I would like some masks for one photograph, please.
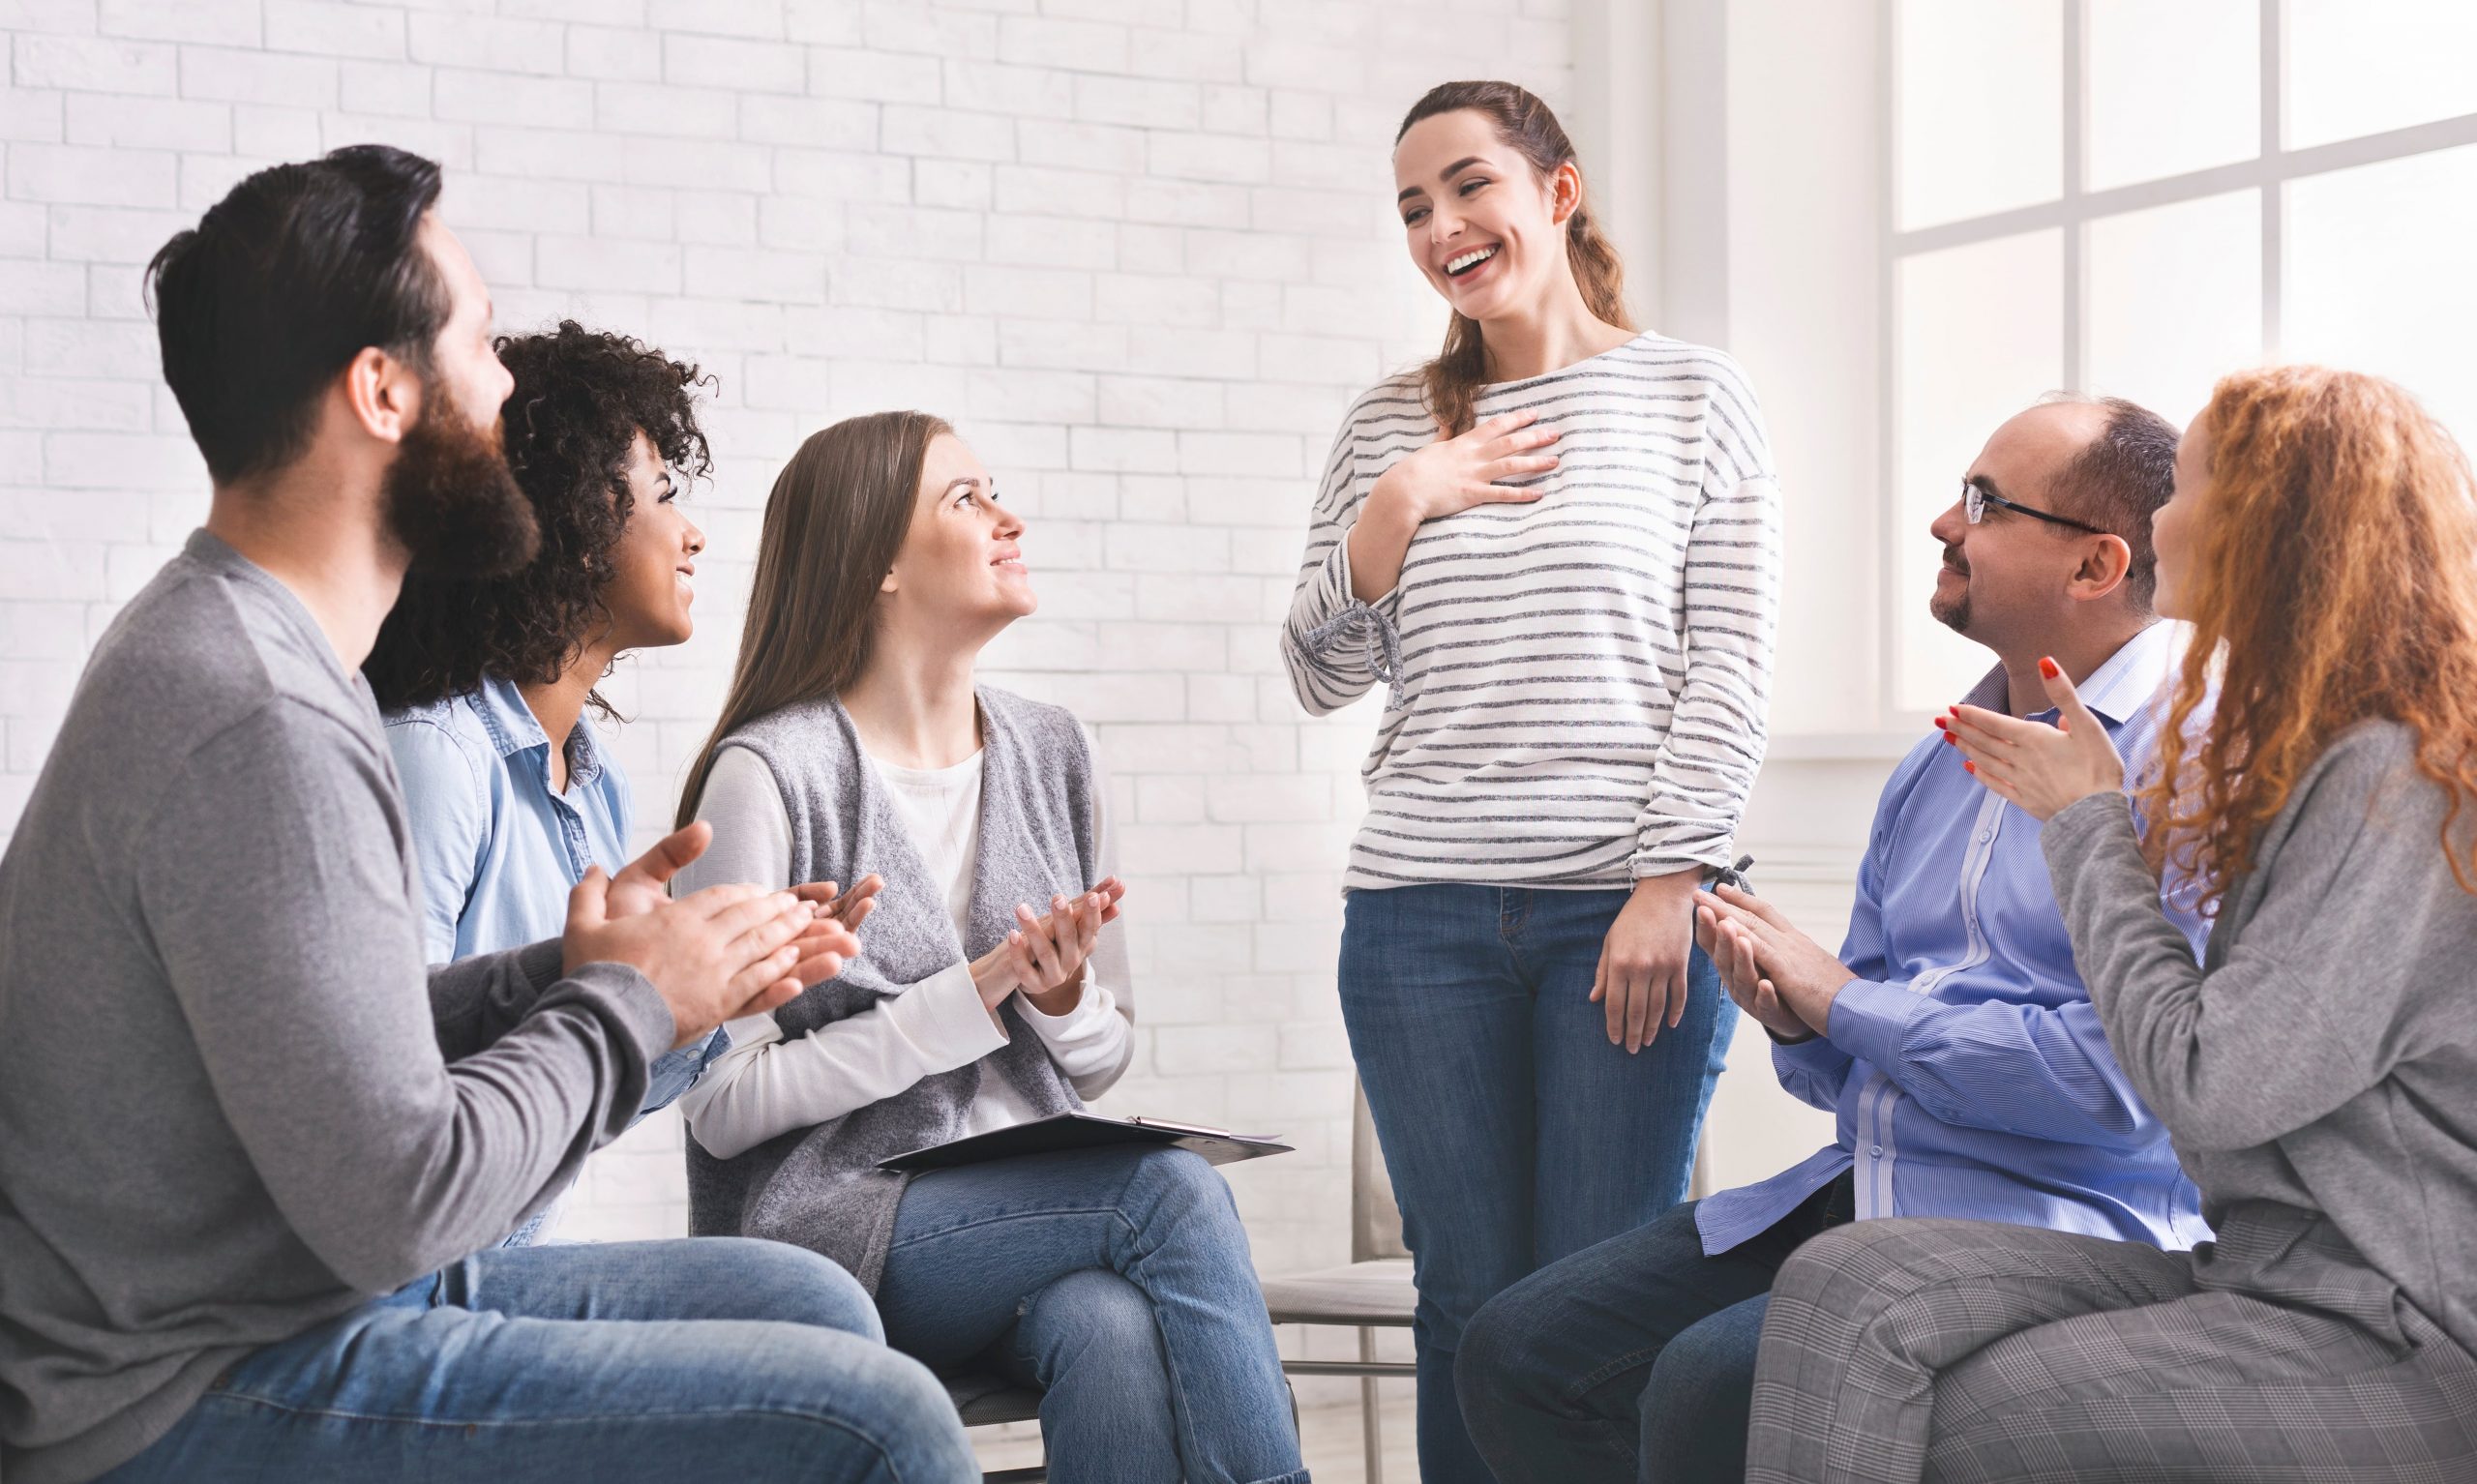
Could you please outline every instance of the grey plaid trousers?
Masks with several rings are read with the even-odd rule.
[[[2477,1482],[2477,1361],[2302,1211],[2249,1225],[2249,1206],[2231,1214],[2208,1258],[2044,1230],[1954,1220],[1879,1219],[1835,1230],[1801,1247],[1778,1274],[1763,1329],[1749,1432],[1749,1484],[1956,1481],[2214,1480]]]

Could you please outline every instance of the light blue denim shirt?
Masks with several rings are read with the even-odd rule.
[[[551,790],[549,739],[516,686],[493,677],[472,693],[385,715],[385,731],[401,780],[420,867],[425,944],[431,961],[443,962],[558,937],[564,930],[568,894],[593,864],[614,873],[626,864],[632,816],[630,788],[589,721],[581,717],[567,746],[569,780],[565,793]],[[727,1043],[720,1031],[704,1042],[672,1051],[655,1061],[641,1116],[680,1097]]]
[[[1705,1199],[1696,1219],[1706,1252],[1722,1252],[1768,1229],[1842,1171],[1855,1170],[1856,1215],[1979,1218],[2183,1249],[2211,1235],[2163,1126],[2134,1091],[2112,1054],[2079,975],[2040,846],[2041,823],[1979,785],[1939,733],[1913,749],[1886,786],[1875,819],[1840,960],[1859,977],[1838,992],[1822,1037],[1773,1051],[1781,1083],[1804,1102],[1837,1114],[1836,1143],[1769,1181]],[[2165,707],[2160,692],[2180,652],[2178,626],[2158,622],[2123,646],[2078,688],[2136,777],[2154,754]],[[2166,913],[2199,951],[2208,927],[2191,908],[2195,892],[2178,887],[2165,894]],[[1999,667],[1966,699],[1985,708],[2005,710],[2007,676]]]

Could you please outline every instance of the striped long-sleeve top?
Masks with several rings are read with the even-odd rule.
[[[1396,587],[1370,606],[1353,599],[1346,536],[1380,474],[1438,435],[1411,372],[1382,382],[1355,403],[1328,459],[1282,648],[1298,697],[1324,715],[1386,683],[1388,701],[1362,771],[1370,809],[1353,846],[1344,890],[1452,881],[1569,888],[1610,887],[1704,864],[1723,865],[1762,756],[1779,575],[1778,494],[1760,412],[1742,373],[1725,354],[1651,334],[1546,375],[1484,387],[1474,406],[1477,420],[1524,409],[1562,432],[1555,471],[1511,482],[1543,490],[1537,503],[1483,505],[1421,524],[1408,548]]]

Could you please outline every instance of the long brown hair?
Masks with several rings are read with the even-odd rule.
[[[2253,846],[2313,760],[2343,728],[2372,717],[2393,720],[2415,733],[2417,769],[2450,796],[2440,843],[2461,887],[2477,894],[2477,866],[2453,841],[2454,825],[2477,791],[2477,498],[2462,450],[2403,389],[2380,378],[2311,366],[2236,372],[2219,382],[2201,423],[2210,440],[2210,513],[2197,526],[2186,602],[2194,627],[2169,710],[2163,767],[2141,797],[2153,868],[2171,860],[2199,878],[2209,906],[2253,866]],[[2206,702],[2216,668],[2220,695],[2202,736],[2188,728]]]
[[[1480,112],[1492,122],[1502,142],[1521,155],[1543,179],[1569,162],[1580,166],[1573,144],[1547,104],[1526,89],[1504,81],[1469,80],[1439,83],[1411,107],[1396,134],[1396,146],[1414,125],[1430,117],[1465,109]],[[1469,430],[1477,390],[1490,379],[1480,324],[1454,311],[1440,354],[1421,369],[1422,396],[1428,410],[1450,437]],[[1600,231],[1586,189],[1566,223],[1568,263],[1590,312],[1604,322],[1628,331],[1636,328],[1624,303],[1623,266],[1613,247]]]
[[[677,828],[694,820],[719,747],[736,729],[786,705],[833,697],[858,677],[870,655],[879,590],[909,530],[929,444],[953,430],[946,421],[919,411],[895,411],[848,418],[809,436],[778,476],[768,497],[741,644],[722,714],[689,770],[676,817]]]

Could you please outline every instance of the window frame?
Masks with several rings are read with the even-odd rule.
[[[2242,192],[2259,193],[2262,353],[2267,360],[2281,354],[2286,186],[2305,178],[2477,143],[2477,112],[2295,149],[2285,146],[2287,0],[2259,0],[2258,151],[2247,160],[2097,191],[2087,190],[2088,0],[2057,0],[2062,29],[2062,188],[2054,200],[1906,229],[1900,227],[1899,49],[1902,0],[1878,0],[1880,79],[1878,129],[1881,226],[1878,282],[1881,488],[1883,491],[1881,571],[1897,572],[1901,546],[1918,535],[1902,528],[1899,457],[1902,428],[1899,270],[1907,258],[2046,229],[2061,236],[2061,364],[2066,389],[2084,389],[2088,347],[2086,243],[2092,223],[2122,214]],[[1929,712],[1900,704],[1905,619],[1917,599],[1881,583],[1879,672],[1886,715],[1904,725],[1921,725]]]

